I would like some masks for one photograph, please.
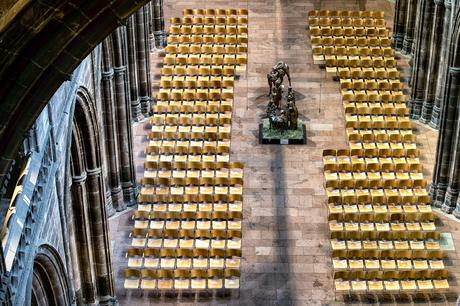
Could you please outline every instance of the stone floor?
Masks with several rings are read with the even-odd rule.
[[[236,81],[232,133],[231,160],[245,162],[243,242],[242,274],[240,296],[226,299],[193,301],[174,298],[155,299],[138,293],[126,293],[123,289],[123,269],[126,265],[125,252],[130,243],[128,235],[132,225],[129,212],[110,220],[111,236],[114,241],[113,263],[116,282],[116,291],[121,305],[192,305],[196,304],[231,305],[343,305],[341,301],[336,301],[332,287],[330,254],[321,155],[323,149],[346,147],[344,119],[338,84],[325,76],[325,71],[312,63],[311,48],[306,26],[307,12],[312,9],[385,10],[388,26],[392,27],[393,3],[386,1],[320,0],[246,0],[181,1],[165,1],[165,17],[180,16],[182,8],[249,8],[249,34],[248,71]],[[280,146],[276,145],[258,145],[258,125],[267,101],[267,86],[266,75],[279,59],[289,63],[294,88],[297,98],[297,105],[308,134],[307,145]],[[427,179],[430,179],[435,154],[437,131],[418,124],[416,129]],[[146,135],[149,125],[145,122],[134,126],[135,147],[138,179],[142,176],[144,156],[143,152],[147,144]],[[455,244],[460,246],[460,223],[439,214],[441,230],[452,232]],[[152,54],[151,60],[153,91],[157,91],[161,56],[160,52]],[[453,274],[460,276],[460,253],[449,252],[446,263]],[[452,280],[450,285],[457,286],[456,281]],[[401,65],[408,66],[404,58]]]

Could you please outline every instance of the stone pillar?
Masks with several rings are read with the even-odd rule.
[[[407,12],[407,0],[396,0],[395,7],[395,13],[393,31],[393,39],[392,44],[394,49],[401,50],[403,42],[405,31]]]
[[[143,117],[141,113],[141,106],[139,96],[138,82],[137,67],[137,59],[136,36],[136,31],[135,16],[133,15],[129,17],[127,27],[128,52],[129,76],[129,84],[131,103],[131,112],[133,121],[140,121]]]
[[[454,114],[445,119],[449,129],[447,130],[448,134],[451,138],[451,146],[449,152],[448,150],[450,160],[448,172],[448,184],[442,208],[444,212],[450,213],[456,208],[456,204],[458,199],[460,178],[460,138],[459,140],[460,125],[459,116],[460,116],[458,104],[460,97],[460,67],[450,67],[449,69],[450,79],[448,85],[448,91],[446,94],[446,103],[448,107]],[[460,207],[453,213],[460,219]]]
[[[88,229],[89,226],[88,221],[89,216],[86,209],[88,205],[87,200],[86,180],[87,178],[86,171],[73,176],[71,189],[72,197],[72,208],[73,221],[69,225],[72,231],[73,238],[70,246],[72,251],[74,274],[74,283],[80,283],[82,288],[76,288],[76,299],[86,304],[92,304],[96,302],[96,289],[93,281],[95,277],[93,269],[93,261],[91,251],[92,247]]]
[[[402,53],[407,54],[411,54],[412,50],[412,46],[414,38],[414,34],[416,18],[417,10],[417,2],[420,0],[406,0],[408,1],[407,12],[406,24],[405,29],[406,29],[404,37],[402,49]]]
[[[132,138],[132,133],[129,115],[130,105],[130,101],[127,86],[128,81],[126,59],[124,55],[124,48],[126,45],[123,34],[125,27],[121,26],[116,29],[112,34],[114,66],[115,82],[115,86],[116,124],[118,140],[118,152],[120,159],[120,170],[121,184],[123,191],[124,201],[131,205],[135,204],[134,184],[135,180],[132,170],[133,159]]]
[[[442,45],[442,36],[444,17],[444,0],[434,0],[435,8],[434,10],[433,27],[431,35],[430,52],[426,82],[425,84],[426,92],[422,108],[420,121],[426,124],[430,122],[434,103],[437,80],[440,66],[440,56],[441,50],[440,46]]]
[[[436,162],[433,177],[433,182],[430,188],[430,192],[433,198],[433,206],[440,207],[446,212],[450,212],[454,209],[458,191],[452,183],[450,177],[452,171],[451,162],[457,151],[454,145],[457,141],[458,135],[454,133],[458,131],[457,127],[458,113],[458,89],[460,76],[458,68],[448,68],[447,87],[447,93],[442,104],[440,129],[438,138],[436,154]],[[449,186],[449,198],[445,197]],[[454,183],[457,183],[458,178],[455,178]]]
[[[92,168],[87,170],[87,181],[88,196],[89,226],[91,231],[92,245],[96,275],[96,283],[98,298],[100,305],[113,305],[115,301],[115,295],[113,283],[113,275],[112,268],[108,222],[105,207],[105,199],[101,192],[103,189],[103,181],[101,168]]]
[[[438,63],[445,63],[444,65],[440,65],[437,79],[436,84],[435,99],[432,113],[431,118],[429,125],[434,128],[440,128],[441,104],[444,98],[446,83],[447,73],[448,75],[447,68],[448,52],[450,44],[450,40],[451,14],[452,4],[451,0],[445,0],[444,3],[445,10],[444,13],[444,18],[442,34],[440,52],[440,57]]]
[[[102,93],[104,120],[104,126],[107,154],[108,174],[110,183],[113,206],[118,211],[124,210],[125,208],[120,180],[120,176],[118,150],[118,143],[116,134],[115,111],[113,85],[113,76],[114,72],[112,66],[111,38],[110,36],[102,42]]]
[[[163,0],[154,0],[150,3],[152,3],[152,9],[153,15],[152,13],[153,32],[155,43],[155,47],[156,49],[160,49],[164,48],[166,44],[164,24],[163,4]]]
[[[145,20],[144,7],[139,10],[135,13],[136,25],[137,68],[139,89],[141,109],[142,114],[146,115],[150,112],[150,107],[149,103],[151,94],[150,93],[150,84],[149,75],[150,71],[149,66],[149,55],[147,47],[148,42],[146,38],[148,34],[146,30],[145,24]]]
[[[414,42],[415,42],[414,64],[412,78],[412,87],[410,99],[408,105],[412,119],[420,119],[421,111],[426,92],[426,82],[430,51],[431,35],[432,31],[428,30],[421,30],[424,29],[432,29],[433,23],[434,4],[432,0],[423,0],[418,7],[420,7],[419,12],[417,37]]]

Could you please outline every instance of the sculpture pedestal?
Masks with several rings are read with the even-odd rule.
[[[259,143],[262,144],[305,144],[307,143],[305,126],[301,120],[298,120],[297,126],[297,130],[289,130],[281,131],[283,130],[270,129],[269,120],[270,119],[266,118],[259,124]]]

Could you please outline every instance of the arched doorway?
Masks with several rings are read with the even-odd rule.
[[[104,183],[102,168],[100,140],[100,131],[93,99],[87,90],[80,88],[77,94],[73,119],[70,164],[70,174],[72,182],[70,188],[72,217],[69,223],[71,238],[70,245],[72,260],[74,286],[77,304],[99,303],[107,305],[115,301],[112,274],[110,247],[108,233],[108,223],[107,219]]]
[[[53,306],[70,305],[70,303],[65,275],[65,271],[58,255],[55,250],[48,246],[45,245],[40,247],[34,261],[32,280],[31,305],[34,306]]]

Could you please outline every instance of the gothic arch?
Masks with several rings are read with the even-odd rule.
[[[68,286],[66,282],[65,270],[58,254],[51,246],[45,245],[41,245],[34,260],[32,279],[31,306],[53,306],[70,305],[70,302],[68,292]]]
[[[114,299],[114,294],[108,232],[108,223],[106,213],[105,196],[100,147],[100,130],[98,124],[94,102],[87,90],[80,88],[77,92],[72,128],[72,133],[70,167],[70,174],[72,178],[71,193],[71,201],[72,217],[69,223],[72,238],[70,244],[73,262],[74,285],[78,302],[86,303],[109,302]]]
[[[121,23],[145,4],[149,0],[129,1],[122,0],[106,1],[72,1],[68,0],[56,1],[19,1],[2,16],[0,27],[0,78],[2,85],[0,92],[0,150],[0,173],[6,174],[25,134],[30,128],[44,107],[62,83],[70,78],[74,70],[83,59],[106,37]],[[0,175],[0,184],[4,178]]]

